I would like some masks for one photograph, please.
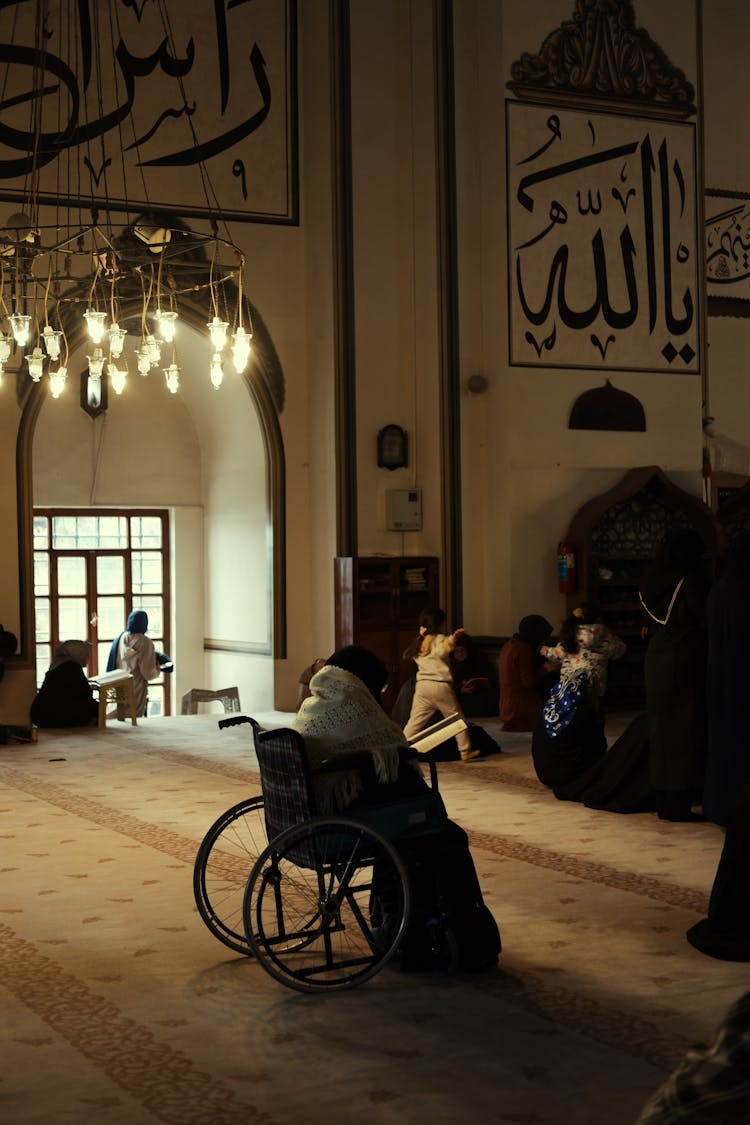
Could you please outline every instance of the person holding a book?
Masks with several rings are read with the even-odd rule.
[[[388,677],[386,666],[373,652],[362,646],[351,644],[331,655],[309,681],[310,696],[302,701],[293,725],[305,740],[318,811],[322,814],[340,811],[356,804],[375,802],[380,803],[425,792],[429,789],[423,778],[418,763],[409,756],[401,728],[387,716],[380,702]],[[369,757],[368,768],[330,769],[336,757],[363,752]],[[327,769],[319,772],[325,762]]]
[[[445,612],[437,607],[423,610],[419,619],[418,634],[402,655],[404,660],[414,660],[417,666],[415,689],[409,718],[403,732],[407,741],[411,741],[431,720],[436,711],[444,717],[455,714],[463,718],[463,712],[455,690],[450,660],[450,655],[465,631],[461,628],[448,635],[442,632],[446,618]],[[480,751],[472,747],[469,733],[465,729],[457,732],[456,739],[462,763],[468,762],[480,757]]]

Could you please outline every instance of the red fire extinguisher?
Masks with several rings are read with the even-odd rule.
[[[558,545],[557,558],[558,580],[558,592],[568,594],[576,592],[577,586],[575,549],[572,544],[561,541]]]

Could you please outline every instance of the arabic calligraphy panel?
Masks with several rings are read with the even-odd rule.
[[[693,124],[510,101],[506,101],[508,193],[508,248],[511,365],[668,372],[699,374],[700,367],[695,132]]]
[[[204,216],[219,210],[214,192],[219,194],[223,217],[235,221],[297,223],[296,0],[235,0],[229,3],[188,4],[182,0],[153,3],[146,0],[49,0],[43,48],[35,47],[35,4],[5,0],[0,29],[0,199],[22,201],[30,172],[37,166],[40,201],[50,203],[123,211],[165,210],[188,216]]]
[[[706,189],[704,222],[708,311],[717,315],[750,315],[748,305],[733,305],[734,301],[750,302],[750,194],[746,193]]]

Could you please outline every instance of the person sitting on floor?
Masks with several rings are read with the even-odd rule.
[[[656,808],[655,793],[651,779],[647,715],[637,715],[608,750],[597,710],[587,696],[585,681],[581,678],[560,682],[552,693],[540,716],[532,738],[532,757],[539,781],[551,788],[558,800],[577,801],[592,809],[624,814],[652,811]]]
[[[559,681],[537,717],[532,737],[532,759],[538,779],[546,786],[552,789],[559,799],[567,799],[568,787],[577,783],[579,777],[602,759],[606,752],[607,742],[598,717],[589,682],[584,672],[579,672]]]
[[[370,800],[385,801],[429,790],[418,764],[409,758],[403,731],[384,712],[380,700],[388,678],[386,666],[375,654],[363,646],[351,645],[338,650],[327,659],[324,665],[309,681],[310,696],[300,704],[293,726],[305,739],[318,811],[322,813],[340,811],[358,802]],[[316,768],[338,755],[351,754],[358,751],[366,751],[372,759],[374,780],[368,780],[367,771],[357,768],[315,774]]]
[[[455,690],[460,702],[462,711],[466,717],[490,717],[498,714],[498,682],[486,653],[467,633],[463,632],[459,636],[449,659]]]
[[[539,646],[549,639],[553,627],[542,615],[531,614],[520,620],[517,633],[503,644],[499,657],[500,703],[500,715],[503,730],[515,732],[532,730],[546,694],[544,688],[550,673],[556,667],[538,654]]]
[[[67,640],[56,647],[52,661],[30,710],[31,723],[42,728],[75,727],[88,725],[97,721],[98,705],[83,669],[89,661],[91,646],[87,640]]]

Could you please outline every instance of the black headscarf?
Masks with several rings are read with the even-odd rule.
[[[326,660],[325,664],[341,668],[358,677],[365,685],[376,700],[380,701],[381,692],[388,680],[388,673],[385,664],[370,650],[363,646],[351,645],[343,648],[334,653]]]
[[[534,614],[523,617],[519,623],[517,637],[528,644],[534,651],[551,635],[553,627],[543,616]]]
[[[727,551],[724,566],[724,575],[731,580],[740,580],[750,578],[750,529],[740,529],[736,534]]]
[[[657,620],[665,617],[677,586],[682,579],[691,574],[697,573],[702,569],[706,546],[698,533],[691,528],[680,528],[670,532],[663,542],[655,558],[646,571],[641,582],[640,591],[641,600],[648,611]]]

